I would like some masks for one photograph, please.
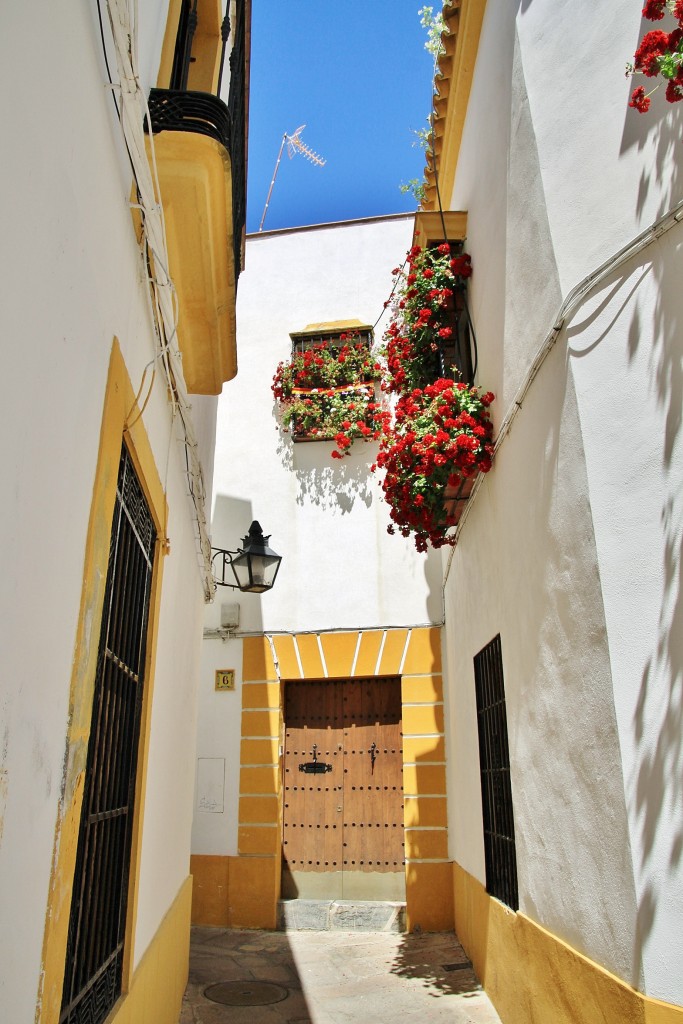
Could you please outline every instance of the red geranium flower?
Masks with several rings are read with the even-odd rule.
[[[649,77],[655,77],[659,72],[659,65],[658,58],[669,48],[669,34],[660,30],[654,30],[649,32],[644,36],[634,57],[634,68]]]
[[[664,16],[666,7],[666,0],[646,0],[645,5],[642,10],[642,15],[646,18],[653,21],[661,20]]]
[[[634,91],[628,106],[635,109],[639,112],[644,113],[648,111],[651,103],[650,97],[645,94],[644,86],[639,86]]]
[[[677,80],[670,80],[667,85],[665,95],[668,102],[673,103],[683,100],[683,84]]]

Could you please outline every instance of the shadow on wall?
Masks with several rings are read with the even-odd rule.
[[[641,352],[643,329],[638,305],[630,300],[647,274],[655,275],[657,298],[651,323],[647,323],[647,339],[652,331],[653,343],[648,355],[649,379],[655,384],[656,400],[666,419],[662,452],[662,478],[671,482],[662,489],[660,515],[664,540],[664,560],[659,608],[659,628],[642,674],[632,729],[638,756],[632,781],[639,832],[641,890],[638,902],[636,935],[633,954],[634,968],[640,964],[658,909],[666,895],[662,890],[661,864],[652,860],[654,849],[665,830],[668,837],[668,868],[672,875],[678,870],[683,852],[683,791],[674,784],[683,766],[683,603],[682,580],[683,509],[676,479],[676,445],[680,447],[683,410],[683,378],[680,303],[680,260],[673,259],[673,249],[678,239],[675,227],[663,243],[639,256],[636,265],[640,271],[635,285],[621,303],[610,327],[629,305],[632,309],[628,335],[628,357],[631,364]],[[641,151],[654,141],[656,175],[642,171],[635,211],[641,215],[654,182],[667,181],[656,215],[663,216],[683,194],[683,116],[665,101],[661,86],[647,115],[627,110],[622,139],[622,153],[634,145]],[[616,296],[624,281],[619,277],[596,314]],[[653,26],[644,19],[640,36]],[[662,246],[673,248],[667,259]]]
[[[242,545],[242,540],[247,534],[252,521],[256,518],[267,536],[271,526],[267,518],[269,510],[254,510],[251,502],[226,495],[217,495],[214,507],[211,528],[212,547],[216,547],[234,551]],[[242,610],[242,617],[248,616],[249,621],[240,621],[240,627],[260,631],[263,627],[260,597],[255,594],[242,594],[238,591],[219,586],[214,599],[217,603],[234,601],[238,599]],[[258,518],[265,513],[264,519]]]
[[[661,519],[665,543],[658,634],[654,650],[644,667],[633,725],[634,738],[640,753],[635,780],[635,808],[640,830],[641,876],[645,884],[640,895],[634,960],[639,963],[653,927],[661,895],[655,865],[650,863],[657,834],[668,824],[669,837],[668,866],[673,875],[679,867],[683,850],[683,792],[671,783],[680,776],[683,759],[683,616],[682,571],[683,513],[674,482],[662,498]],[[680,441],[683,400],[683,370],[681,362],[680,285],[680,266],[672,259],[658,259],[652,267],[658,287],[653,326],[654,343],[649,359],[658,402],[666,417],[662,467],[666,476],[671,470],[675,447]],[[656,213],[661,217],[683,194],[683,172],[682,111],[665,101],[663,85],[652,97],[651,109],[644,115],[627,109],[622,138],[622,152],[635,145],[641,152],[654,142],[656,174],[642,172],[635,210],[640,216],[653,186],[668,181]],[[629,360],[635,359],[641,344],[641,325],[638,310],[635,306],[629,332]],[[653,26],[649,20],[642,19],[638,42]]]
[[[645,883],[640,899],[635,956],[640,958],[654,923],[658,903],[665,897],[657,865],[650,862],[657,834],[666,829],[668,836],[668,868],[672,876],[679,870],[683,848],[683,791],[678,783],[683,765],[683,506],[680,493],[680,471],[675,452],[680,451],[683,402],[683,377],[680,304],[680,256],[678,261],[671,257],[657,259],[651,267],[658,284],[653,323],[653,345],[649,355],[650,379],[655,383],[656,399],[666,419],[662,455],[662,476],[670,485],[662,490],[660,515],[664,542],[664,559],[659,610],[659,626],[651,654],[644,668],[632,729],[639,754],[635,780],[635,807],[640,830],[641,876]],[[669,164],[672,177],[671,195],[675,198],[680,194],[683,163],[683,145],[677,136],[678,162]],[[635,307],[629,332],[629,357],[633,361],[642,343],[639,313]],[[670,233],[672,248],[681,239]]]
[[[331,441],[293,442],[290,434],[280,433],[277,450],[285,469],[294,473],[297,483],[296,501],[299,506],[310,504],[318,505],[324,510],[331,510],[336,507],[344,514],[352,512],[356,502],[362,503],[366,508],[370,508],[377,491],[370,468],[377,455],[378,446],[376,442],[355,441],[350,454],[339,460],[332,459],[331,454],[335,444]]]

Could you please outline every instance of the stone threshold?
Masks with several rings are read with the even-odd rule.
[[[406,931],[406,904],[402,902],[381,901],[328,900],[298,899],[278,900],[278,931],[331,931],[392,932],[399,933]]]

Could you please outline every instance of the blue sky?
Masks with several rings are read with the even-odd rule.
[[[250,99],[247,231],[258,231],[283,133],[291,134],[303,123],[302,141],[327,161],[324,167],[315,166],[298,153],[291,160],[283,154],[263,230],[415,210],[414,197],[400,193],[399,184],[423,176],[424,154],[411,130],[426,127],[432,93],[432,59],[424,48],[426,33],[417,14],[425,0],[338,0],[337,4],[315,0],[253,0]],[[441,0],[431,0],[437,10]]]

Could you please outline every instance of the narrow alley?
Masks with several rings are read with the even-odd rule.
[[[282,932],[234,930],[214,927],[192,928],[189,984],[184,997],[180,1024],[359,1024],[374,1021],[378,1024],[396,1024],[400,1021],[445,1022],[452,1024],[499,1024],[500,1019],[481,987],[464,952],[453,933],[420,934],[379,932],[307,931]]]

